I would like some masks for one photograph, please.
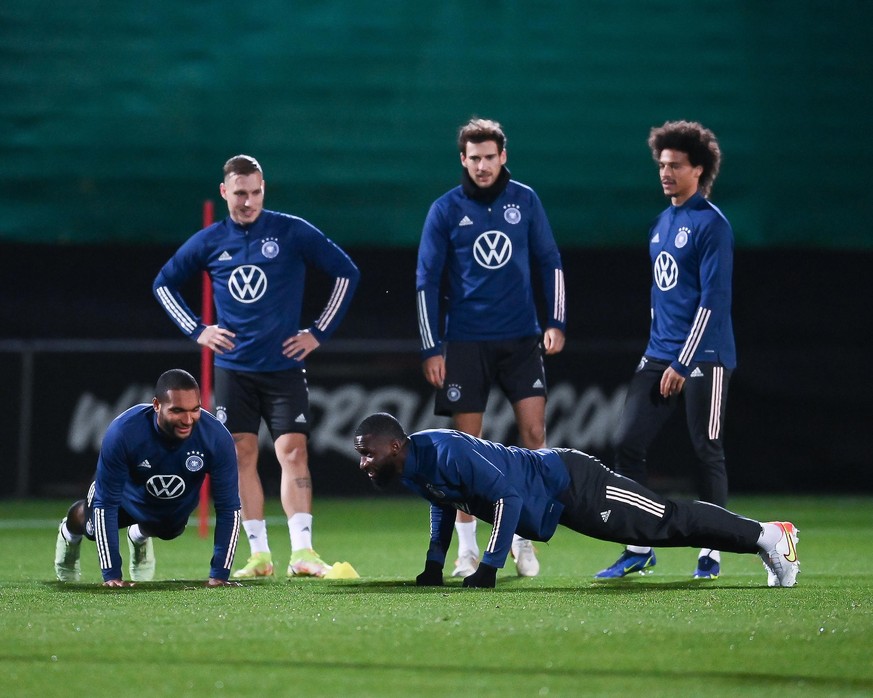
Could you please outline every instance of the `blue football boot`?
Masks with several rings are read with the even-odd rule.
[[[697,567],[693,575],[693,579],[717,579],[720,573],[720,562],[707,555],[698,558]]]
[[[646,570],[656,565],[656,557],[653,549],[646,553],[634,553],[626,549],[614,564],[598,572],[595,576],[596,579],[611,579],[620,578],[632,573],[637,572],[644,575]]]

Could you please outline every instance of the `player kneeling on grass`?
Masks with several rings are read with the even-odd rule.
[[[201,410],[199,385],[190,374],[180,369],[171,369],[158,378],[152,404],[139,404],[125,411],[110,424],[102,443],[95,477],[86,500],[75,501],[60,525],[56,544],[55,571],[59,581],[72,582],[80,580],[80,549],[83,536],[95,541],[105,587],[133,586],[132,582],[122,579],[118,529],[126,527],[130,553],[129,569],[133,582],[151,581],[156,573],[152,537],[170,540],[181,535],[191,514],[198,505],[200,489],[206,475],[210,475],[216,518],[214,544],[208,586],[239,586],[238,582],[228,581],[236,547],[240,522],[237,461],[232,437],[225,427],[212,415]]]
[[[768,574],[768,586],[794,587],[799,569],[797,553],[797,529],[789,522],[760,523],[709,503],[665,498],[627,478],[617,475],[595,458],[578,450],[557,448],[532,450],[486,441],[455,430],[435,429],[406,434],[401,424],[388,413],[376,413],[363,420],[355,432],[355,448],[360,455],[360,467],[379,489],[398,477],[405,486],[431,502],[431,538],[424,571],[415,579],[418,586],[442,586],[446,553],[451,543],[456,510],[462,510],[494,525],[492,534],[477,570],[462,581],[465,587],[495,587],[497,570],[503,567],[515,532],[530,540],[548,541],[560,524],[591,537],[623,544],[704,547],[738,553],[758,553]]]

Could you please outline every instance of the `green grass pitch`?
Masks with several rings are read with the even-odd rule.
[[[660,549],[654,574],[610,583],[594,583],[591,575],[617,557],[619,546],[589,539],[561,528],[550,544],[537,544],[542,570],[539,578],[517,578],[511,561],[499,576],[496,590],[464,590],[455,579],[442,588],[417,588],[409,583],[423,566],[428,534],[428,506],[423,500],[388,497],[358,500],[315,500],[315,544],[326,561],[349,561],[362,576],[358,581],[286,580],[287,530],[277,501],[269,502],[268,521],[278,578],[234,588],[204,589],[212,540],[199,538],[195,521],[177,541],[156,541],[157,581],[122,590],[102,589],[93,543],[83,543],[83,582],[65,585],[55,582],[52,563],[57,522],[70,502],[3,502],[0,526],[0,656],[3,696],[601,696],[870,696],[873,689],[873,498],[735,497],[731,508],[754,518],[792,520],[800,529],[801,574],[796,589],[769,589],[757,556],[725,554],[720,580],[692,582],[695,550]],[[248,555],[244,539],[237,554],[237,567]],[[484,544],[488,526],[480,525],[479,542]]]

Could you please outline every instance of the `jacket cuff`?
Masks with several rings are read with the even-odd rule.
[[[690,372],[690,367],[681,363],[677,361],[673,361],[669,366],[684,378],[687,378]]]
[[[421,359],[425,360],[432,357],[437,356],[442,354],[442,342],[438,342],[434,347],[427,349],[421,349]]]

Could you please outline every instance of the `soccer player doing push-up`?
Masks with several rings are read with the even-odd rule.
[[[385,412],[366,417],[356,430],[353,444],[360,457],[360,467],[378,488],[399,477],[406,487],[431,502],[431,535],[424,571],[415,579],[418,585],[442,585],[445,560],[452,536],[456,509],[461,509],[493,525],[492,534],[477,570],[463,581],[465,587],[495,587],[497,570],[504,566],[514,533],[536,541],[549,541],[559,524],[597,539],[622,543],[682,547],[708,547],[736,553],[759,553],[767,572],[769,586],[794,587],[799,569],[797,553],[797,530],[791,522],[758,522],[705,502],[665,498],[627,478],[617,475],[595,458],[578,450],[555,448],[534,450],[504,446],[449,429],[424,430],[407,435],[399,421]]]

